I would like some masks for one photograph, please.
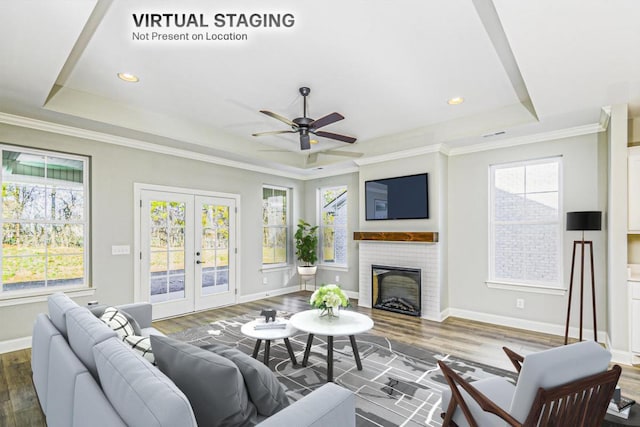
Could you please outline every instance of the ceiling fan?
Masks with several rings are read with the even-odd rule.
[[[311,118],[307,117],[307,97],[310,92],[310,88],[306,87],[302,87],[298,89],[304,100],[303,109],[303,116],[290,120],[276,113],[266,110],[260,110],[260,112],[283,122],[291,127],[291,130],[261,132],[252,134],[254,136],[272,135],[290,133],[299,133],[300,146],[301,150],[309,150],[311,142],[310,138],[310,134],[347,143],[354,143],[356,138],[335,133],[318,130],[323,127],[343,119],[345,117],[336,112],[327,115],[315,120]]]

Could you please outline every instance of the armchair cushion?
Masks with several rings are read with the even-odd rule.
[[[480,380],[473,382],[473,386],[501,408],[506,411],[510,406],[512,400],[515,387],[512,383],[501,377],[494,377]],[[479,426],[503,426],[507,424],[499,417],[489,412],[485,412],[471,396],[466,391],[459,387],[464,400],[467,404],[474,418],[477,422]],[[460,409],[457,408],[452,419],[459,427],[468,427],[469,425],[463,413]],[[443,390],[441,406],[442,411],[446,412],[452,397],[451,388]]]
[[[594,341],[584,341],[527,355],[524,360],[509,412],[515,418],[521,422],[524,422],[529,413],[537,392],[539,388],[550,388],[568,383],[578,379],[606,371],[611,358],[611,353]]]

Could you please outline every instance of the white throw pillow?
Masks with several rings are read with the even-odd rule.
[[[114,307],[107,307],[104,312],[100,318],[103,322],[107,324],[110,328],[116,332],[121,340],[124,340],[126,336],[134,335],[134,329],[125,315],[118,310]]]
[[[144,358],[151,363],[155,365],[155,358],[153,354],[149,337],[145,337],[133,335],[129,335],[124,338],[124,342],[130,345],[134,352],[136,352]]]

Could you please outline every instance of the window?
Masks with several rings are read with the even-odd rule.
[[[320,244],[321,248],[320,259],[321,263],[342,266],[347,266],[347,186],[338,186],[340,187],[322,188],[319,190],[320,202]]]
[[[263,186],[263,256],[263,265],[273,266],[286,264],[288,259],[288,241],[289,219],[288,208],[289,190],[285,188],[267,186]]]
[[[51,152],[4,146],[0,146],[2,150],[2,293],[6,294],[37,290],[59,291],[63,287],[88,287],[88,248],[89,212],[88,158]]]
[[[525,284],[544,287],[560,287],[562,281],[561,258],[562,223],[561,218],[561,158],[551,158],[524,162],[490,166],[490,277],[488,281],[511,284]]]

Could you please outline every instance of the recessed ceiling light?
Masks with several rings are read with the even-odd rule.
[[[453,97],[455,98],[451,98],[446,102],[450,105],[458,105],[463,103],[464,102],[464,98],[460,97]]]
[[[139,78],[135,75],[134,74],[121,72],[117,74],[118,78],[119,78],[124,81],[129,82],[134,82],[132,83],[139,82]]]

